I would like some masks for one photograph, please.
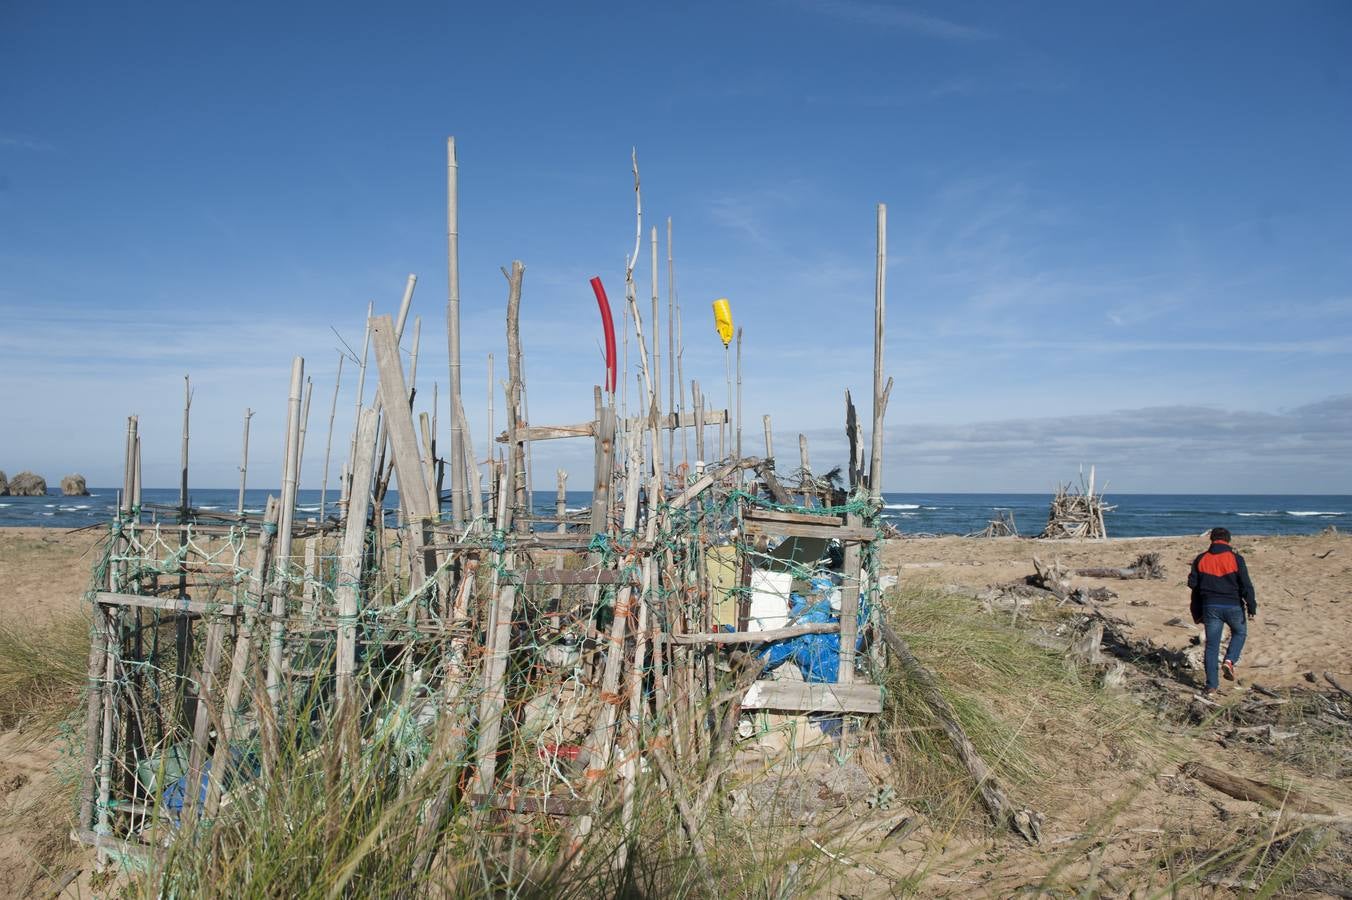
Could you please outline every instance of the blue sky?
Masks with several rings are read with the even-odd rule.
[[[1352,492],[1352,6],[1342,3],[929,4],[855,0],[648,5],[490,4],[58,4],[13,0],[0,8],[0,470],[83,471],[97,484],[117,483],[125,415],[141,415],[148,485],[176,482],[182,374],[194,376],[194,485],[234,484],[243,408],[256,408],[251,484],[277,484],[290,357],[302,354],[316,386],[311,433],[325,429],[339,347],[331,327],[358,345],[366,303],[394,313],[408,272],[420,275],[413,313],[424,318],[418,383],[445,382],[445,137],[459,141],[465,402],[482,448],[489,351],[503,372],[505,283],[497,267],[524,260],[523,334],[532,418],[545,425],[585,420],[600,376],[599,327],[586,279],[599,273],[617,300],[634,229],[629,153],[638,148],[647,229],[673,218],[688,375],[719,396],[724,366],[708,303],[726,295],[744,332],[746,439],[759,448],[761,412],[772,415],[782,456],[807,432],[815,463],[842,462],[842,393],[848,386],[867,407],[870,386],[874,203],[890,205],[888,372],[896,377],[887,430],[888,490],[1042,490],[1093,462],[1119,491]],[[539,485],[561,464],[585,487],[591,448],[559,441],[535,449]],[[336,430],[348,434],[356,392],[347,368]],[[647,240],[637,278],[647,308]],[[318,487],[313,455],[303,481]]]

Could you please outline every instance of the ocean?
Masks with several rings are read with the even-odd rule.
[[[1122,537],[1198,534],[1215,526],[1225,526],[1236,534],[1312,534],[1332,525],[1343,531],[1352,531],[1352,495],[1236,495],[1108,494],[1107,501],[1117,507],[1105,515],[1109,536]],[[999,510],[1011,510],[1020,533],[1035,537],[1045,524],[1051,493],[886,493],[884,517],[906,534],[964,534],[981,530]],[[38,526],[71,529],[109,522],[115,508],[116,489],[92,488],[88,497],[63,497],[56,493],[41,497],[0,497],[0,527]],[[236,508],[238,489],[212,489],[192,491],[191,504],[205,511],[227,515]],[[319,516],[320,491],[300,490],[297,507],[301,518]],[[178,489],[145,489],[145,504],[177,505]],[[245,505],[248,512],[260,512],[268,494],[278,490],[253,489],[246,492]],[[554,491],[536,491],[534,501],[539,510],[552,514],[556,503]],[[586,509],[591,498],[588,492],[569,491],[566,502],[572,512]],[[329,490],[327,512],[333,514],[337,491]],[[398,503],[393,492],[388,504]]]

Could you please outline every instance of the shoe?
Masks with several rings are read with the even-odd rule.
[[[1227,659],[1222,662],[1222,674],[1225,679],[1231,681],[1235,681],[1234,663]]]
[[[1221,693],[1219,688],[1207,688],[1202,691],[1202,698],[1209,700],[1215,700]]]

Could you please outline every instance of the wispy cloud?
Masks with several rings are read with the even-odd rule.
[[[24,135],[10,134],[0,134],[0,148],[9,148],[41,152],[47,152],[55,149],[54,145],[46,141]]]
[[[1233,409],[1207,405],[1175,405],[1115,410],[1092,414],[1001,419],[958,424],[893,424],[888,430],[886,452],[888,485],[894,490],[933,489],[932,485],[966,485],[968,490],[1041,490],[1072,476],[1079,464],[1097,464],[1100,474],[1123,490],[1246,493],[1282,491],[1334,494],[1352,491],[1352,470],[1336,461],[1352,457],[1352,394],[1342,394],[1278,412]],[[840,429],[822,429],[809,433],[816,457],[819,447],[825,460],[845,455]]]
[[[849,22],[877,27],[894,28],[933,38],[961,41],[976,41],[993,39],[998,36],[989,31],[918,12],[896,5],[858,0],[802,0],[799,5],[810,11]]]

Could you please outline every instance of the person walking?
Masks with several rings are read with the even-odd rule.
[[[1219,692],[1219,674],[1232,681],[1247,635],[1247,619],[1255,618],[1257,611],[1256,596],[1244,559],[1230,546],[1231,534],[1224,526],[1211,529],[1209,549],[1194,559],[1188,578],[1188,585],[1191,590],[1191,609],[1193,621],[1205,627],[1205,663],[1206,681],[1204,695],[1209,696]],[[1219,659],[1222,634],[1227,625],[1231,633],[1223,661]]]

